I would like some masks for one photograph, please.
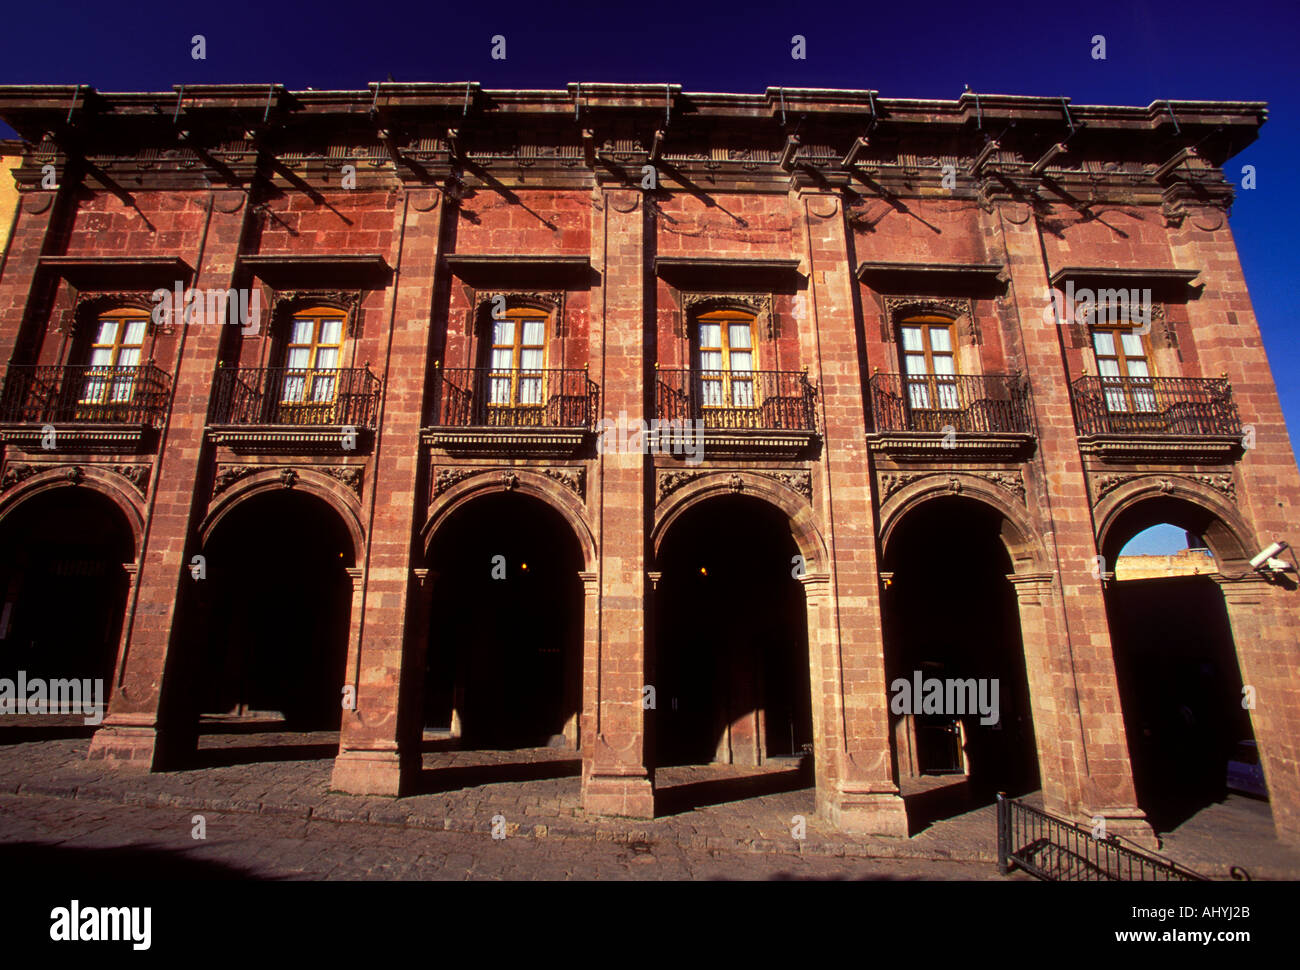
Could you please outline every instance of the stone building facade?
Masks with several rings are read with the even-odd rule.
[[[1146,108],[1074,105],[1065,99],[964,94],[958,101],[889,100],[869,91],[771,89],[761,95],[691,94],[674,85],[571,84],[567,90],[490,91],[476,85],[383,83],[361,91],[290,91],[278,85],[187,86],[168,93],[102,93],[86,87],[0,87],[0,115],[24,138],[16,220],[0,280],[0,344],[8,361],[0,405],[0,542],[5,549],[7,663],[105,676],[111,699],[90,755],[125,771],[184,764],[206,715],[271,710],[339,725],[334,788],[398,796],[416,786],[426,728],[482,746],[551,742],[580,750],[583,806],[597,814],[651,817],[660,764],[720,760],[743,765],[812,752],[818,811],[845,830],[906,835],[904,783],[936,758],[929,726],[893,708],[891,684],[916,670],[1001,679],[1003,721],[989,730],[961,721],[959,769],[995,787],[1041,788],[1047,807],[1144,841],[1152,833],[1135,768],[1145,722],[1125,710],[1110,570],[1127,540],[1162,521],[1206,539],[1230,632],[1230,689],[1245,688],[1279,835],[1300,840],[1300,628],[1294,573],[1252,570],[1247,560],[1295,525],[1300,479],[1226,215],[1234,194],[1222,166],[1255,138],[1267,112],[1261,103],[1157,102]],[[635,423],[657,419],[672,430],[648,442]]]

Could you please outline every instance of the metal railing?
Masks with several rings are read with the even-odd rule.
[[[167,411],[171,380],[168,374],[151,363],[128,366],[64,365],[10,365],[6,371],[3,388],[0,392],[0,422],[19,423],[116,423],[158,427]]]
[[[656,418],[665,421],[702,420],[706,429],[750,429],[759,430],[816,431],[814,389],[804,371],[728,371],[692,369],[660,370],[656,371]]]
[[[909,431],[944,432],[950,428],[957,432],[1033,434],[1032,412],[1028,384],[1017,374],[958,375],[921,375],[875,374],[869,379],[869,393],[874,431]]]
[[[1243,431],[1228,379],[1170,378],[1129,378],[1085,376],[1075,380],[1071,386],[1076,426],[1080,435],[1107,434],[1238,435]]]
[[[213,416],[213,424],[248,425],[333,425],[373,428],[377,419],[382,382],[367,368],[297,369],[279,368],[223,368],[218,371]]]
[[[1055,881],[1207,881],[1205,877],[1178,865],[1121,845],[1114,839],[1097,839],[1084,827],[1031,807],[999,793],[997,797],[997,850],[999,871],[1005,876],[1014,865],[1041,879]]]
[[[599,386],[589,378],[585,368],[524,370],[520,369],[499,370],[488,368],[437,368],[434,375],[431,425],[437,427],[583,428],[591,431],[599,410]]]

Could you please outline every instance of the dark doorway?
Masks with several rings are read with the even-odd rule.
[[[312,495],[287,489],[255,496],[238,505],[217,526],[204,548],[206,578],[195,580],[187,577],[198,600],[206,651],[193,695],[200,713],[251,717],[282,716],[290,730],[337,730],[340,725],[352,599],[352,582],[346,570],[355,564],[352,538],[332,507]]]
[[[0,607],[0,677],[14,679],[21,670],[29,679],[102,679],[106,704],[120,642],[129,586],[126,565],[135,561],[134,538],[122,512],[107,498],[86,487],[61,487],[37,494],[12,510],[0,528],[0,588],[5,596]]]
[[[1248,710],[1242,707],[1243,687],[1226,607],[1219,587],[1208,575],[1128,580],[1111,584],[1107,598],[1115,657],[1138,803],[1158,831],[1169,831],[1207,806],[1225,799],[1230,765],[1243,741],[1253,748],[1254,738]]]
[[[1008,577],[1013,567],[1001,537],[1003,515],[980,502],[955,497],[932,500],[905,516],[891,536],[885,570],[891,574],[885,597],[886,666],[897,760],[903,777],[966,774],[969,794],[983,800],[998,791],[1021,795],[1039,788],[1039,772],[1017,602]],[[914,690],[906,707],[895,705],[895,681],[915,682],[919,673],[921,684],[976,681],[990,685],[983,698],[992,701],[991,682],[997,681],[997,722],[986,724],[980,712],[971,710],[967,691],[962,712],[949,708],[946,688],[942,712],[916,708]]]
[[[649,680],[656,690],[653,724],[654,764],[661,766],[724,763],[758,765],[771,758],[799,756],[812,749],[813,733],[805,595],[794,573],[797,550],[785,514],[760,500],[737,496],[710,500],[685,511],[663,539],[658,559],[661,576],[655,595],[655,630]]]
[[[571,528],[561,515],[542,501],[510,492],[480,497],[457,511],[437,531],[430,550],[433,590],[425,685],[425,727],[450,733],[463,748],[510,749],[550,746],[577,749],[580,696],[583,622],[582,554]]]

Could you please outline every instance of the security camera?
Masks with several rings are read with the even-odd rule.
[[[1275,541],[1250,560],[1250,566],[1254,569],[1259,571],[1280,572],[1292,569],[1291,564],[1277,558],[1280,553],[1289,548],[1286,542]]]

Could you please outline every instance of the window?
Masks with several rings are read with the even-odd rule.
[[[88,366],[80,400],[82,404],[102,405],[123,404],[131,400],[147,328],[148,316],[141,311],[132,309],[105,313],[98,318],[89,350]]]
[[[322,307],[302,311],[293,315],[284,356],[285,372],[283,386],[282,402],[286,404],[314,404],[329,403],[335,400],[341,356],[344,315],[341,311]]]
[[[698,358],[702,405],[706,408],[755,408],[754,373],[754,351],[752,337],[753,315],[738,311],[725,310],[702,314],[697,319]]]
[[[492,342],[490,350],[488,403],[490,407],[538,407],[543,406],[546,326],[547,313],[530,308],[514,308],[506,310],[503,319],[492,319]]]
[[[955,410],[960,407],[956,378],[956,364],[951,320],[941,316],[918,315],[905,318],[900,324],[900,342],[903,368],[909,406],[915,410]]]
[[[1096,326],[1092,327],[1093,343],[1107,411],[1116,412],[1152,412],[1156,410],[1156,400],[1151,380],[1152,374],[1144,339],[1132,325],[1116,325]]]

